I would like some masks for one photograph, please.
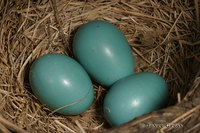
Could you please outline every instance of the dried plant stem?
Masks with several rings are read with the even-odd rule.
[[[55,122],[68,131],[70,131],[72,133],[77,133],[71,129],[57,120],[55,120]]]
[[[169,31],[167,35],[161,43],[160,45],[163,45],[161,44],[165,43],[169,36],[172,31],[176,25],[181,16],[183,12],[181,12],[177,18],[173,25]]]
[[[182,115],[176,118],[176,119],[169,123],[170,124],[174,124],[179,121],[185,117],[189,115],[195,111],[200,109],[200,105],[197,106],[188,111]],[[165,132],[163,131],[167,129],[169,130],[169,128],[165,127],[164,127],[160,129],[161,132]]]
[[[26,131],[21,128],[20,128],[16,125],[15,125],[2,117],[1,115],[0,117],[0,123],[1,123],[11,130],[15,131],[19,133],[28,133]]]
[[[66,46],[68,51],[66,52],[70,53],[68,54],[72,56],[72,52],[70,48],[66,38],[68,37],[65,37],[62,25],[61,24],[59,17],[59,13],[57,9],[56,2],[55,0],[51,0],[54,11],[54,14],[56,22],[58,25],[59,32],[64,46],[65,44]]]
[[[11,133],[7,128],[0,123],[0,132],[7,133]]]
[[[199,0],[186,1],[180,0],[118,0],[112,1],[98,0],[83,1],[77,0],[39,0],[41,1],[24,0],[20,1],[14,0],[10,1],[2,0],[0,3],[0,110],[2,117],[0,117],[0,131],[4,132],[21,131],[25,131],[20,127],[26,127],[27,132],[83,132],[96,132],[105,131],[110,133],[123,131],[138,132],[149,132],[153,130],[146,131],[141,127],[141,123],[150,123],[159,122],[174,123],[179,122],[192,128],[188,129],[184,127],[182,132],[194,132],[200,130],[198,122],[200,118],[198,113],[199,109],[198,105],[200,78],[199,62],[200,62],[198,45],[200,44]],[[67,105],[51,112],[46,106],[41,104],[37,98],[33,94],[31,90],[28,77],[30,68],[33,62],[39,57],[48,53],[61,53],[73,57],[72,49],[73,39],[79,27],[84,24],[93,20],[103,20],[112,23],[120,29],[127,39],[134,55],[135,68],[135,73],[142,72],[150,72],[157,73],[165,79],[168,85],[170,96],[169,103],[170,107],[147,114],[138,118],[127,124],[116,129],[108,130],[109,126],[103,115],[102,108],[104,97],[108,90],[93,81],[93,87],[95,96],[95,100],[89,110],[77,116],[71,116],[59,115],[55,112],[71,105]],[[73,105],[87,97],[83,97],[71,104]],[[163,129],[163,131],[178,131],[174,129]],[[7,117],[9,121],[5,120]]]
[[[86,133],[86,132],[78,121],[79,120],[75,120],[75,122],[80,129],[80,130],[82,133]]]
[[[199,9],[199,0],[194,0],[195,4],[196,15],[196,19],[197,27],[200,28],[200,20],[199,16],[200,18]]]

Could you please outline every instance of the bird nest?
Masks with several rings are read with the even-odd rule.
[[[21,133],[30,132],[69,132],[73,133],[78,132],[82,133],[89,132],[104,132],[108,133],[127,132],[188,132],[198,132],[200,129],[200,66],[200,46],[200,26],[199,11],[200,3],[196,0],[191,1],[187,0],[124,0],[109,1],[99,0],[78,1],[54,0],[2,0],[0,3],[0,131],[7,133],[12,131]],[[31,91],[28,76],[29,70],[32,63],[40,56],[49,53],[61,53],[73,57],[72,48],[72,43],[74,35],[80,26],[92,20],[104,20],[114,24],[121,30],[127,39],[132,49],[135,60],[135,72],[153,72],[162,76],[168,84],[170,96],[168,107],[139,117],[126,124],[113,128],[110,127],[104,118],[102,109],[103,101],[107,89],[94,82],[95,99],[89,110],[77,116],[67,116],[54,113],[45,106],[40,103]]]

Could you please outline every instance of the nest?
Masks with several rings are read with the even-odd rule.
[[[29,1],[23,0],[19,1],[15,0],[2,0],[0,3],[0,131],[8,133],[12,131],[21,133],[30,132],[68,132],[73,133],[78,132],[82,133],[89,132],[105,132],[109,133],[116,132],[185,132],[198,132],[200,129],[200,72],[200,46],[200,26],[199,11],[200,3],[196,0],[191,1],[187,0],[139,0],[131,1],[127,0],[107,1],[101,0],[97,1],[93,0],[84,1],[48,0],[37,0]],[[94,82],[95,99],[91,108],[82,114],[77,116],[66,116],[53,113],[46,107],[40,103],[31,91],[28,79],[28,75],[31,64],[40,56],[49,53],[61,53],[74,57],[71,48],[74,35],[77,29],[83,24],[93,20],[104,20],[114,24],[123,32],[129,42],[133,52],[135,60],[135,72],[153,72],[159,74],[167,81],[169,88],[170,98],[168,107],[139,117],[130,122],[115,128],[111,128],[103,117],[102,104],[107,89]]]

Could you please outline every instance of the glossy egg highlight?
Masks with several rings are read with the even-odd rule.
[[[141,73],[134,74],[132,75],[124,78],[116,82],[110,89],[106,95],[105,99],[104,100],[104,111],[105,117],[112,126],[117,126],[132,120],[133,119],[144,114],[160,109],[166,106],[168,102],[168,88],[167,84],[164,79],[160,76],[156,74],[148,72],[143,72]]]
[[[48,54],[38,58],[32,65],[30,70],[29,77],[31,87],[33,92],[40,102],[48,107],[53,111],[59,109],[57,113],[68,115],[77,115],[87,110],[91,105],[93,101],[94,96],[94,92],[93,88],[92,83],[88,75],[81,65],[71,58],[62,54]]]
[[[114,25],[108,22],[97,20],[85,24],[79,28],[74,38],[73,45],[73,51],[75,56],[82,65],[91,76],[99,83],[104,86],[111,86],[114,82],[127,76],[133,74],[134,70],[134,61],[132,53],[132,51],[127,40],[121,31]]]

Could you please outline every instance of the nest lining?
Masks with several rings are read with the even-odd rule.
[[[40,103],[32,93],[29,85],[28,74],[31,64],[40,56],[49,53],[61,53],[73,57],[73,55],[71,47],[74,35],[79,27],[85,23],[94,20],[104,20],[115,24],[124,34],[129,42],[133,52],[135,60],[135,72],[153,72],[162,76],[168,82],[170,95],[169,106],[176,105],[163,110],[172,113],[180,113],[169,119],[164,118],[168,116],[154,114],[164,121],[169,123],[174,122],[185,122],[195,116],[199,109],[198,102],[192,106],[187,107],[187,104],[181,104],[185,102],[193,103],[193,97],[199,98],[198,88],[200,83],[199,78],[199,38],[199,3],[195,1],[184,1],[180,0],[174,1],[157,0],[119,1],[63,1],[50,1],[46,0],[32,1],[19,1],[11,0],[9,1],[1,1],[0,6],[1,29],[0,36],[0,93],[0,109],[1,113],[0,122],[1,130],[9,130],[11,129],[22,132],[25,130],[29,132],[90,132],[106,130],[110,128],[103,117],[102,108],[103,99],[107,89],[94,82],[95,99],[91,108],[82,114],[77,116],[66,116],[55,114],[51,114],[50,110]],[[150,118],[151,114],[140,117],[139,122],[142,122],[142,117],[149,118],[150,123],[155,120]],[[181,130],[196,130],[200,127],[198,125],[193,129],[187,129],[186,126]],[[193,111],[186,119],[184,115],[189,111]],[[193,128],[198,120],[190,122]],[[168,128],[162,129],[162,131],[173,130]],[[186,109],[182,112],[180,111],[179,104],[181,109]],[[180,119],[184,116],[184,120]],[[109,131],[111,133],[114,129]]]

